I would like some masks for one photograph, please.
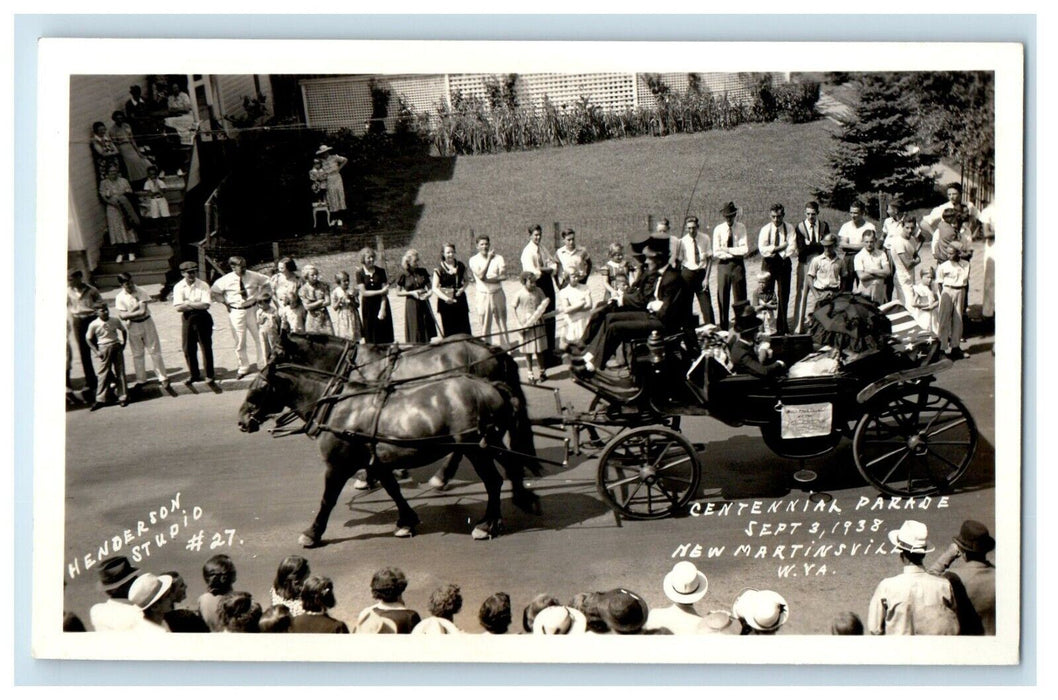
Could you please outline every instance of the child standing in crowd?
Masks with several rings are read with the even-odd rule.
[[[576,269],[570,272],[569,284],[558,292],[558,310],[566,316],[565,339],[566,346],[580,344],[594,305],[590,290],[584,283],[585,277],[583,270]]]
[[[335,335],[356,342],[361,338],[361,332],[359,318],[359,306],[355,291],[350,291],[350,275],[344,271],[340,271],[335,276],[335,286],[331,293],[331,304],[335,314]]]
[[[298,294],[306,312],[305,325],[305,332],[309,334],[317,334],[334,335],[333,327],[327,308],[330,303],[330,291],[327,285],[320,280],[319,269],[314,265],[310,264],[305,266],[303,272],[305,281],[300,288]]]
[[[223,630],[223,621],[221,617],[221,609],[223,602],[233,591],[233,585],[236,579],[236,573],[234,564],[229,556],[220,553],[210,558],[203,566],[203,577],[208,591],[198,598],[199,612],[203,619],[209,627],[211,632],[219,632]]]
[[[910,311],[921,328],[936,334],[938,333],[938,311],[939,303],[933,287],[935,276],[933,268],[925,268],[920,270],[919,283],[912,287],[913,296]]]
[[[770,273],[761,272],[758,278],[758,286],[756,290],[754,303],[757,309],[757,315],[763,324],[758,335],[770,336],[776,333],[777,324],[776,320],[778,305]]]
[[[147,168],[147,176],[142,191],[149,194],[142,206],[144,216],[154,219],[161,218],[168,218],[170,214],[168,203],[164,193],[167,187],[164,181],[159,176],[159,169],[152,165]]]
[[[545,365],[541,355],[546,351],[547,343],[545,328],[540,320],[550,302],[536,283],[536,275],[530,271],[523,271],[520,277],[523,286],[516,295],[514,301],[514,308],[517,321],[522,329],[521,333],[522,351],[526,355],[529,382],[534,384],[538,380],[546,380]],[[540,367],[539,377],[534,373],[533,356]]]
[[[942,351],[949,355],[955,360],[963,356],[961,345],[963,330],[962,310],[965,304],[969,272],[969,263],[963,259],[963,242],[954,239],[948,245],[949,259],[938,266],[936,276],[936,289],[939,295],[938,321],[937,325]]]
[[[604,286],[606,291],[604,301],[608,301],[615,295],[616,291],[615,285],[618,278],[624,278],[626,282],[626,287],[630,272],[629,263],[624,257],[623,247],[621,243],[615,243],[610,244],[608,252],[609,256],[605,266],[605,279]]]
[[[95,370],[97,381],[97,390],[95,401],[91,407],[92,412],[105,405],[112,384],[116,384],[117,398],[122,407],[128,405],[127,390],[123,360],[123,354],[127,339],[127,332],[120,320],[110,317],[108,305],[104,302],[98,302],[94,307],[98,317],[87,326],[86,340],[93,352],[95,359]]]

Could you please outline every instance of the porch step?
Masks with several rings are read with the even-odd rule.
[[[168,269],[168,264],[165,269],[160,271],[140,272],[128,272],[133,275],[136,285],[159,284],[164,284],[166,279],[166,273]],[[99,291],[106,291],[118,288],[120,285],[117,280],[117,273],[103,273],[101,274],[97,272],[92,275],[92,283]]]
[[[172,254],[171,249],[168,254],[156,256],[137,255],[135,262],[126,259],[121,263],[114,262],[116,255],[112,258],[102,258],[95,272],[97,278],[101,275],[111,274],[115,275],[122,272],[138,275],[151,272],[166,271],[169,266],[169,260]],[[156,246],[160,248],[168,248],[168,246]]]

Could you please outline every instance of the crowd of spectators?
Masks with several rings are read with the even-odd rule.
[[[188,605],[186,585],[178,572],[170,571],[157,575],[134,568],[125,556],[112,557],[98,564],[99,585],[108,598],[90,608],[88,629],[76,614],[65,613],[64,631],[199,632],[258,632],[392,634],[458,634],[466,632],[464,601],[459,584],[447,583],[438,587],[416,606],[405,600],[408,578],[398,567],[383,567],[374,573],[364,594],[372,599],[353,620],[339,620],[331,614],[338,604],[334,579],[311,572],[308,560],[295,554],[281,560],[267,595],[258,601],[251,592],[239,589],[235,564],[228,554],[209,557],[201,570],[206,591]],[[659,584],[670,605],[651,609],[641,595],[625,587],[577,593],[566,602],[549,592],[528,599],[519,617],[508,592],[490,594],[471,613],[485,634],[678,634],[774,635],[781,631],[792,613],[788,602],[779,591],[744,588],[728,606],[704,605],[710,582],[694,563],[685,560],[677,562]],[[902,572],[880,582],[868,606],[866,626],[854,611],[837,611],[829,627],[833,635],[995,635],[995,566],[986,558],[996,545],[984,524],[968,519],[945,551],[927,569],[924,556],[933,551],[925,524],[909,519],[887,537],[902,563]],[[342,595],[357,595],[348,589]]]

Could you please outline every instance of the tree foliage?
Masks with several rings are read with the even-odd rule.
[[[884,75],[866,74],[858,77],[860,93],[854,116],[835,137],[834,147],[828,158],[831,172],[824,186],[815,194],[826,203],[837,208],[845,208],[855,200],[865,201],[871,209],[876,208],[880,192],[899,196],[911,207],[933,199],[934,183],[928,169],[940,159],[930,151],[924,148],[916,126],[916,102],[913,96],[897,82]]]
[[[906,87],[916,100],[919,114],[918,126],[927,146],[957,163],[978,171],[994,169],[994,138],[995,134],[994,113],[994,73],[983,71],[935,72],[908,73],[903,79]]]

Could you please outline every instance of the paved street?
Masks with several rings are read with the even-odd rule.
[[[542,501],[543,515],[527,515],[511,506],[506,488],[503,503],[506,531],[494,541],[471,541],[469,524],[484,514],[484,489],[466,466],[446,492],[431,491],[425,484],[433,469],[416,470],[402,486],[423,521],[417,537],[406,541],[391,537],[396,512],[383,491],[357,492],[348,484],[330,520],[324,547],[306,552],[312,570],[336,580],[336,617],[349,621],[369,602],[371,572],[384,565],[400,566],[408,575],[407,603],[424,612],[430,591],[446,581],[461,584],[466,605],[455,621],[466,630],[480,631],[475,612],[487,595],[500,590],[510,593],[516,614],[537,593],[550,592],[565,600],[577,592],[625,586],[642,594],[651,606],[666,604],[660,581],[676,560],[702,547],[698,564],[709,578],[709,593],[698,609],[728,607],[742,587],[773,588],[785,595],[792,609],[785,633],[825,634],[836,611],[852,610],[866,620],[867,604],[877,581],[900,570],[896,556],[873,553],[888,531],[910,516],[927,523],[940,550],[968,516],[994,527],[994,360],[989,339],[970,339],[970,356],[942,375],[939,383],[965,399],[982,433],[975,463],[945,504],[935,498],[925,510],[871,510],[878,494],[858,477],[847,441],[833,455],[809,464],[821,474],[814,487],[835,497],[825,513],[808,509],[807,495],[788,478],[797,465],[771,455],[755,428],[732,429],[710,418],[685,418],[682,431],[693,441],[705,443],[701,510],[732,502],[732,512],[647,522],[618,522],[595,492],[595,460],[590,459],[530,480]],[[203,592],[201,564],[215,552],[230,553],[238,569],[237,589],[250,591],[266,608],[272,578],[282,556],[300,551],[296,536],[310,523],[322,492],[322,467],[313,442],[300,435],[275,440],[265,432],[249,435],[238,432],[235,416],[245,393],[233,384],[222,384],[221,393],[153,397],[122,408],[67,412],[66,515],[66,607],[87,619],[88,608],[101,599],[88,564],[116,536],[124,554],[137,553],[139,567],[156,573],[174,568],[186,576],[191,600]],[[217,365],[232,367],[231,341],[223,311],[215,311]],[[591,396],[561,376],[551,384],[561,389],[563,402],[584,409]],[[549,391],[530,391],[533,415],[554,414],[554,402]],[[162,333],[172,333],[176,315],[163,303],[154,310]],[[176,341],[163,335],[169,367],[183,367]],[[846,543],[843,554],[803,556],[818,545]],[[787,524],[782,534],[760,536],[764,524]],[[558,444],[539,442],[547,455],[559,456]],[[766,512],[777,502],[779,513]]]

